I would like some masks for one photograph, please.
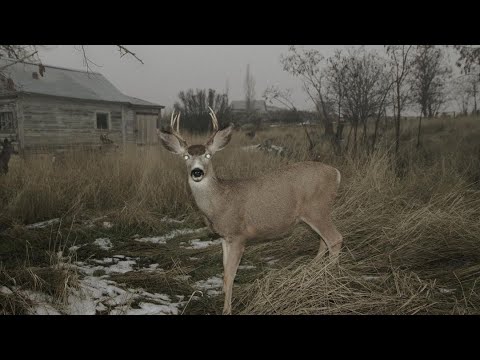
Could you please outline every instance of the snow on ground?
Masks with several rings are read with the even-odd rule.
[[[10,290],[10,289],[5,286],[1,286],[0,289],[0,293],[7,295],[10,295],[14,293]]]
[[[134,267],[136,264],[136,260],[132,258],[128,257],[124,257],[122,260],[117,257],[111,257],[113,258],[96,259],[90,260],[98,265],[88,264],[82,261],[78,262],[75,262],[73,266],[75,268],[81,272],[88,275],[92,275],[95,273],[104,272],[105,274],[118,273],[125,273],[130,271],[134,271],[133,265]]]
[[[202,280],[198,281],[194,284],[194,287],[202,291],[206,291],[207,295],[210,296],[214,296],[218,295],[222,293],[223,283],[222,275],[216,275],[206,280]]]
[[[178,314],[178,309],[185,304],[184,296],[177,296],[177,300],[173,301],[168,295],[148,292],[141,289],[124,289],[114,281],[109,279],[110,273],[123,273],[131,271],[164,271],[158,268],[158,264],[149,265],[147,269],[132,270],[136,263],[135,259],[120,255],[115,255],[114,257],[101,260],[96,259],[90,261],[98,265],[88,264],[84,262],[78,262],[64,265],[74,267],[84,277],[79,280],[77,288],[71,289],[66,304],[55,303],[51,296],[38,292],[30,291],[22,291],[22,294],[35,304],[31,310],[31,314],[44,315],[66,314],[71,315],[94,315],[100,312],[105,314],[116,315],[147,315]],[[12,292],[7,288],[1,287],[0,292],[5,293]],[[93,276],[95,271],[102,271],[103,275],[99,276]]]
[[[257,267],[253,265],[241,265],[237,268],[241,270],[247,270],[254,269]]]
[[[271,256],[269,257],[262,258],[262,260],[267,262],[268,265],[274,265],[277,261],[278,263],[279,259],[275,259],[275,257]]]
[[[87,244],[83,244],[81,245],[77,245],[71,246],[68,250],[71,252],[75,252],[82,247],[86,245]]]
[[[149,242],[157,244],[166,244],[166,241],[182,235],[198,234],[208,229],[205,226],[204,228],[194,229],[176,229],[165,235],[156,237],[152,237],[134,238],[135,241],[144,242]]]
[[[161,222],[170,223],[179,224],[184,223],[185,220],[179,220],[166,217],[165,217],[160,220]]]
[[[166,305],[150,303],[141,302],[137,305],[141,308],[134,308],[136,309],[131,308],[126,310],[115,309],[110,312],[110,315],[178,315],[178,308],[173,304]]]
[[[259,150],[260,144],[255,144],[257,145],[253,145],[245,146],[241,147],[242,150],[247,151],[254,151]]]
[[[98,238],[92,243],[98,246],[102,249],[106,250],[110,250],[113,246],[109,238]]]
[[[213,245],[217,245],[221,244],[222,240],[223,239],[211,240],[206,241],[202,241],[199,239],[194,239],[187,242],[191,245],[189,247],[185,247],[183,248],[190,249],[203,249]]]
[[[44,228],[50,225],[56,224],[60,222],[60,220],[59,218],[55,218],[50,220],[49,220],[32,224],[26,225],[26,228],[29,229],[33,229]]]
[[[451,289],[447,288],[439,288],[440,293],[444,294],[448,294],[453,293],[457,290],[455,288]]]
[[[103,223],[103,227],[107,229],[109,229],[113,227],[113,224],[111,222],[105,221]]]

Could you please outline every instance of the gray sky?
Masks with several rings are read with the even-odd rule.
[[[281,53],[287,53],[288,45],[140,45],[127,45],[128,48],[144,61],[143,65],[130,56],[120,58],[118,50],[112,45],[90,45],[86,47],[88,57],[99,66],[90,65],[92,70],[101,73],[125,94],[157,103],[171,108],[176,100],[179,91],[191,88],[207,89],[212,88],[218,91],[224,91],[228,79],[230,100],[244,100],[243,87],[247,64],[250,64],[250,70],[256,82],[255,90],[257,99],[261,98],[264,90],[270,85],[277,85],[283,88],[292,88],[295,105],[301,109],[312,108],[301,88],[299,81],[284,71],[279,61]],[[50,45],[44,50],[40,50],[43,64],[78,69],[85,69],[81,51],[73,45]],[[350,45],[307,45],[304,47],[318,49],[326,56],[332,54],[335,48],[343,48]],[[366,47],[381,49],[384,45],[370,45]]]

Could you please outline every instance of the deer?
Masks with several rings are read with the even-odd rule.
[[[180,114],[171,116],[170,132],[157,129],[159,140],[165,149],[183,158],[187,169],[188,183],[197,206],[202,213],[206,225],[212,232],[221,235],[224,273],[223,279],[224,305],[222,315],[230,315],[232,311],[232,299],[233,283],[247,243],[252,240],[269,240],[287,235],[298,222],[307,223],[320,237],[320,247],[315,259],[321,258],[328,252],[332,264],[338,264],[343,238],[332,221],[331,211],[341,179],[340,171],[333,167],[319,162],[308,161],[295,163],[253,178],[239,179],[221,179],[216,176],[212,161],[215,154],[225,148],[231,139],[234,124],[219,131],[218,120],[213,110],[209,106],[209,114],[211,118],[213,133],[204,144],[189,145],[180,134]]]
[[[14,154],[18,154],[18,153],[14,148],[14,147],[11,140],[10,142],[6,137],[2,143],[3,147],[0,153],[0,174],[7,174],[9,169],[8,166],[10,159],[11,155]]]

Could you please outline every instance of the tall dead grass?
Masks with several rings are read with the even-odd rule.
[[[278,257],[287,257],[290,261],[282,269],[271,271],[238,293],[237,309],[246,314],[357,314],[478,313],[480,305],[477,281],[480,277],[480,124],[473,119],[442,120],[424,122],[422,147],[416,148],[415,126],[405,126],[402,135],[401,155],[406,169],[402,177],[398,177],[394,169],[388,133],[379,143],[378,149],[371,155],[335,155],[326,144],[319,144],[317,149],[322,161],[337,167],[342,173],[342,183],[333,215],[337,225],[344,238],[340,267],[336,269],[327,266],[328,260],[310,263],[318,247],[318,238],[305,228],[298,229],[290,236],[275,242],[252,245],[246,252],[266,251]],[[0,224],[28,223],[59,217],[110,215],[118,224],[126,226],[138,225],[156,228],[159,218],[168,215],[178,217],[190,216],[195,222],[199,217],[187,185],[183,160],[157,147],[144,148],[129,148],[122,152],[105,155],[81,152],[67,153],[61,165],[52,164],[49,158],[13,159],[8,175],[0,178]],[[292,162],[308,159],[304,130],[300,127],[263,129],[252,141],[240,132],[235,133],[231,145],[213,158],[217,176],[228,178],[243,178],[257,175]],[[288,150],[286,157],[242,150],[241,146],[262,142],[267,138]],[[192,143],[204,140],[194,136]]]

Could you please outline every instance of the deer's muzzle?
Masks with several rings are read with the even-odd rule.
[[[202,180],[202,179],[204,175],[204,171],[202,169],[196,168],[191,171],[191,175],[193,180],[198,182],[198,181]]]

